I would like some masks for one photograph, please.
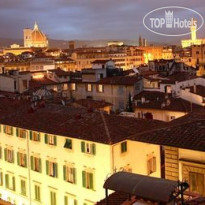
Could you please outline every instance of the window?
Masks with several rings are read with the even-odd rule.
[[[64,180],[71,183],[76,183],[76,169],[75,168],[64,165],[63,168]]]
[[[54,191],[50,191],[50,205],[56,205],[57,204],[56,199],[56,193]]]
[[[64,145],[64,148],[72,149],[72,140],[70,139],[66,139],[66,141]]]
[[[125,141],[126,142],[122,142],[121,145],[121,153],[123,153],[127,152],[127,142]]]
[[[6,188],[11,190],[15,191],[15,177],[11,175],[7,174],[5,176],[5,180]]]
[[[26,138],[27,132],[26,130],[18,128],[16,128],[16,136],[22,138]]]
[[[65,196],[64,199],[64,205],[77,205],[77,200],[72,197],[74,196]]]
[[[92,84],[87,84],[87,90],[88,92],[92,92]]]
[[[37,172],[41,172],[41,159],[37,157],[31,156],[31,168],[32,170]]]
[[[23,84],[23,88],[26,89],[28,88],[28,85],[27,80],[23,80],[22,82]]]
[[[96,148],[95,144],[91,143],[83,142],[81,142],[81,151],[84,153],[92,154],[95,155],[96,153]]]
[[[4,172],[0,171],[0,186],[3,186],[3,173]]]
[[[40,133],[38,132],[30,131],[30,140],[35,141],[40,141]]]
[[[0,145],[0,159],[2,159],[2,147]]]
[[[104,89],[103,85],[99,84],[98,87],[98,92],[103,93]]]
[[[14,151],[10,149],[6,148],[4,150],[5,161],[12,163],[14,163]]]
[[[63,90],[68,90],[68,84],[63,84]]]
[[[75,83],[71,83],[71,91],[75,91],[76,89],[76,84]]]
[[[93,182],[93,173],[88,172],[84,171],[82,173],[82,184],[84,188],[91,189],[93,190],[94,189]]]
[[[57,140],[55,135],[53,135],[45,134],[45,144],[53,145],[57,145]]]
[[[5,125],[4,126],[4,133],[8,134],[9,135],[13,135],[13,127]]]
[[[189,172],[189,179],[190,191],[193,192],[203,195],[204,195],[205,188],[204,185],[204,174],[192,172]]]
[[[18,152],[17,153],[17,163],[18,165],[23,167],[27,167],[27,158],[26,154]]]
[[[21,194],[25,196],[26,196],[26,181],[23,179],[20,180],[21,188]]]
[[[156,157],[152,156],[153,157],[149,157],[147,161],[147,169],[148,175],[152,174],[152,173],[156,172]]]
[[[54,177],[58,178],[57,177],[58,175],[57,170],[58,172],[57,163],[46,160],[46,171],[47,175]]]
[[[34,187],[35,191],[35,200],[37,201],[41,201],[41,193],[40,190],[41,192],[40,187],[39,185],[35,185]]]

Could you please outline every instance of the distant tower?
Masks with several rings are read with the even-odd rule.
[[[24,47],[29,47],[30,43],[31,45],[32,39],[31,37],[32,29],[26,28],[23,30],[24,34]]]
[[[142,42],[142,38],[140,34],[139,39],[139,41],[138,42],[140,47],[144,45],[142,45],[143,43]]]
[[[147,46],[147,42],[145,38],[143,38],[143,47],[146,47]]]
[[[69,41],[69,48],[70,50],[74,50],[75,48],[75,41]]]
[[[191,20],[192,24],[190,28],[191,30],[191,39],[192,41],[196,41],[197,37],[196,36],[197,26],[197,22],[193,17]]]

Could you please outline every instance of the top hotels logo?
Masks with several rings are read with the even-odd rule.
[[[182,36],[187,35],[191,33],[191,29],[195,28],[196,31],[200,29],[203,25],[204,24],[204,20],[201,14],[194,10],[189,8],[183,7],[174,6],[171,6],[167,7],[162,7],[151,11],[147,14],[145,15],[143,19],[143,23],[146,28],[152,32],[160,35],[169,36]]]

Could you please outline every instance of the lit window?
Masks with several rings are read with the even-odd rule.
[[[74,196],[67,195],[69,196],[65,196],[64,199],[64,205],[77,205],[77,200],[72,197]]]
[[[94,143],[81,142],[81,151],[84,153],[92,154],[95,155],[96,153],[96,147]]]
[[[31,168],[32,170],[37,172],[41,172],[41,159],[37,157],[31,156]]]
[[[93,173],[85,171],[83,171],[82,174],[82,183],[84,184],[82,184],[84,188],[90,189],[94,189],[93,180]]]
[[[103,93],[104,90],[103,85],[99,84],[98,87],[98,92]]]
[[[22,138],[26,138],[27,132],[26,130],[18,128],[16,128],[16,136]]]
[[[154,156],[150,157],[148,157],[147,164],[147,169],[148,175],[152,174],[152,173],[156,172],[156,157]]]
[[[11,190],[15,191],[15,177],[9,174],[6,174],[5,177],[5,182],[6,188]]]
[[[45,134],[45,144],[53,145],[57,145],[57,140],[55,135],[53,135]]]
[[[189,172],[189,179],[190,191],[196,193],[201,194],[199,195],[204,195],[205,190],[204,181],[204,174],[201,173]]]
[[[17,163],[19,166],[26,167],[27,165],[27,158],[26,154],[18,152],[17,153]]]
[[[92,84],[87,84],[87,90],[88,92],[92,92]]]
[[[5,148],[4,151],[5,161],[12,163],[14,163],[14,151],[10,149]]]
[[[123,153],[127,152],[127,142],[125,141],[126,142],[122,142],[121,145],[121,153]]]
[[[71,183],[75,183],[76,181],[76,177],[75,179],[76,175],[76,169],[72,167],[66,166],[64,165],[63,169],[64,173],[64,180]]]
[[[40,133],[39,132],[31,131],[30,132],[30,140],[35,141],[40,141]]]
[[[58,175],[57,170],[58,172],[57,163],[46,160],[46,171],[47,175],[54,177],[58,178],[57,177]]]
[[[76,84],[75,83],[71,83],[71,90],[74,91],[76,90]]]
[[[4,126],[4,133],[8,134],[9,135],[13,135],[13,127],[5,125]]]
[[[63,86],[63,90],[68,90],[68,84],[64,84]]]

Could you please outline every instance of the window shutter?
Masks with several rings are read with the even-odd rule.
[[[92,154],[95,155],[96,153],[96,145],[94,144],[92,144]]]
[[[4,125],[4,133],[6,133],[6,125]]]
[[[68,205],[68,197],[66,196],[64,196],[64,205]]]
[[[153,172],[156,172],[156,157],[153,157]]]
[[[6,187],[7,189],[9,185],[9,181],[8,174],[5,175],[5,181]]]
[[[14,151],[12,149],[12,163],[14,163]]]
[[[31,169],[34,170],[34,166],[33,168],[34,163],[34,161],[33,163],[34,157],[32,155],[30,158],[31,165]]]
[[[76,168],[73,168],[73,179],[74,179],[73,183],[76,184]]]
[[[2,147],[0,147],[0,159],[2,159]]]
[[[59,164],[55,163],[55,176],[57,179],[58,175],[58,165]]]
[[[19,154],[20,155],[18,151],[17,154],[17,164],[20,165],[20,161],[19,156],[20,158]]]
[[[13,189],[14,192],[16,190],[15,183],[15,177],[13,175],[12,179]]]
[[[65,182],[66,180],[66,166],[64,164],[63,169],[63,175]]]
[[[45,144],[48,144],[48,134],[45,134]]]
[[[27,155],[25,153],[24,156],[25,167],[27,167]]]
[[[20,129],[16,128],[16,137],[19,137],[19,130]]]
[[[30,140],[32,140],[32,131],[30,131]]]
[[[124,150],[126,153],[127,149],[127,142],[124,142]]]
[[[24,129],[23,134],[23,138],[26,138],[26,133],[27,133]]]
[[[58,137],[54,136],[54,145],[57,145],[57,138]]]
[[[41,158],[39,158],[39,172],[42,172],[42,167]]]
[[[13,135],[13,127],[11,127],[11,135]]]
[[[1,131],[1,123],[0,125],[0,133]]]
[[[7,161],[7,149],[5,147],[4,152],[5,161]]]
[[[78,200],[74,199],[74,205],[77,205],[77,201]]]
[[[86,172],[84,171],[82,171],[82,183],[83,187],[87,188],[86,187]]]
[[[40,143],[40,133],[38,133],[38,140]]]
[[[81,150],[84,154],[85,152],[85,142],[81,142]]]
[[[89,179],[90,177],[90,189],[93,189],[93,173],[88,174],[90,175]]]
[[[147,172],[149,176],[150,172],[150,168],[151,170],[150,164],[150,160],[147,160]]]
[[[50,161],[46,160],[46,173],[48,176],[49,166],[49,162]]]

